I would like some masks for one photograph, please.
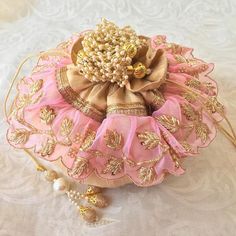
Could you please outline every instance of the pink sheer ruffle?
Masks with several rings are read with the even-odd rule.
[[[161,48],[166,51],[169,64],[168,71],[168,82],[160,88],[165,99],[164,104],[150,116],[143,117],[114,114],[107,117],[100,123],[85,115],[66,102],[58,90],[55,77],[55,73],[58,68],[71,64],[71,60],[64,57],[49,57],[41,59],[31,76],[23,78],[18,85],[18,94],[15,100],[12,114],[9,118],[10,127],[7,134],[10,144],[17,148],[33,149],[35,154],[49,161],[54,161],[60,159],[68,170],[68,174],[77,180],[84,180],[93,172],[104,179],[111,180],[120,178],[127,175],[136,185],[145,186],[157,184],[163,180],[165,173],[170,173],[174,175],[184,174],[184,170],[180,165],[176,165],[176,161],[168,150],[168,147],[172,149],[181,165],[183,157],[196,155],[199,147],[207,147],[216,135],[216,129],[208,113],[203,111],[200,119],[209,132],[205,140],[195,132],[190,132],[193,122],[183,114],[182,106],[190,104],[195,110],[199,110],[203,105],[197,101],[191,103],[183,97],[182,90],[176,83],[185,87],[197,78],[200,83],[190,88],[205,96],[217,96],[217,84],[207,76],[213,70],[213,64],[206,63],[192,56],[192,49],[173,44],[168,44],[163,36],[154,36],[152,40],[152,46],[157,49]],[[151,132],[156,134],[160,139],[160,144],[151,150],[141,145],[136,133]],[[119,132],[123,140],[122,149],[114,150],[108,147],[104,139],[108,130],[114,130]],[[157,119],[163,115],[175,117],[181,125],[175,132],[171,132]],[[56,117],[50,125],[40,122],[40,113],[42,108],[47,106],[51,108],[56,112]],[[86,151],[80,149],[82,141],[90,130],[96,133],[92,144]],[[66,119],[72,121],[73,125],[68,138],[60,133],[62,121]],[[86,171],[74,171],[78,156],[80,161],[86,160]],[[115,174],[105,170],[112,159],[116,161],[118,168]],[[24,131],[19,142],[14,141],[11,134],[17,131]],[[74,37],[63,46],[65,51],[70,52],[70,48],[78,37]],[[38,81],[42,81],[42,87],[32,95],[32,85]],[[50,143],[52,134],[57,143],[52,142],[46,154],[42,155],[41,149]],[[146,171],[150,178],[146,181],[139,176],[143,173],[139,170]],[[212,114],[216,120],[221,120],[221,116],[217,113]],[[19,115],[14,107],[18,107]],[[194,65],[190,63],[194,59]]]

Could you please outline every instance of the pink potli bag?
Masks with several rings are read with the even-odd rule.
[[[139,36],[129,27],[120,28],[107,20],[103,19],[96,29],[87,31],[74,36],[67,41],[62,43],[55,49],[40,53],[38,62],[30,75],[22,78],[17,85],[17,94],[9,110],[5,102],[5,110],[9,128],[7,134],[7,139],[11,145],[26,152],[36,164],[37,170],[44,172],[47,180],[52,183],[55,191],[61,193],[65,193],[71,201],[79,210],[81,216],[90,224],[99,221],[94,207],[102,208],[108,206],[108,201],[102,192],[102,188],[112,188],[131,183],[143,187],[151,186],[161,183],[167,174],[180,175],[184,174],[183,162],[186,157],[198,154],[198,148],[207,147],[215,137],[217,129],[221,130],[236,147],[236,136],[230,123],[226,117],[224,107],[217,101],[217,83],[208,76],[215,66],[194,57],[191,48],[184,47],[174,43],[168,43],[165,36],[158,35],[153,37]],[[79,183],[88,185],[87,189],[82,193],[72,189],[66,176],[75,180]],[[29,56],[20,66],[14,78],[11,89],[23,65],[30,58]],[[229,132],[219,123],[223,120],[229,125]],[[47,167],[40,164],[40,158],[50,162]],[[60,176],[53,168],[57,166],[62,171]],[[9,90],[6,101],[10,95]]]

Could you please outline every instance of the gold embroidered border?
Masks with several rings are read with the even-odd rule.
[[[86,115],[98,121],[102,121],[106,116],[105,111],[104,112],[102,111],[94,105],[91,104],[87,102],[83,99],[71,88],[66,75],[66,68],[64,67],[57,70],[56,73],[57,86],[59,91],[66,101],[78,110],[82,112]],[[127,104],[117,104],[108,106],[106,112],[108,114],[122,114],[140,116],[145,116],[147,115],[147,111],[145,105],[141,103],[131,103]]]
[[[73,106],[78,110],[82,112],[86,115],[98,121],[102,121],[105,117],[105,113],[94,106],[87,102],[83,99],[70,87],[66,74],[66,68],[64,67],[57,70],[56,73],[57,86],[59,91],[66,101]]]
[[[121,104],[109,105],[107,108],[107,114],[124,114],[128,115],[143,116],[147,116],[147,110],[144,104],[140,103],[131,103],[127,104]]]

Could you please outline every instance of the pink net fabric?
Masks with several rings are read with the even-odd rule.
[[[92,173],[109,181],[127,176],[138,186],[149,186],[162,182],[166,173],[180,175],[184,173],[181,163],[185,157],[197,154],[199,147],[207,147],[216,135],[216,129],[209,113],[203,109],[204,105],[199,97],[207,99],[214,99],[217,94],[217,84],[207,75],[213,70],[213,64],[209,64],[192,56],[192,49],[175,44],[167,43],[164,36],[155,36],[151,38],[153,48],[164,50],[168,60],[168,74],[166,82],[159,89],[164,99],[162,105],[149,116],[131,116],[119,114],[113,114],[108,116],[100,123],[85,115],[66,102],[58,90],[56,80],[56,70],[72,63],[70,58],[49,56],[41,58],[31,75],[20,80],[18,86],[18,93],[12,107],[12,113],[8,120],[10,125],[7,136],[10,144],[17,148],[33,149],[35,155],[50,161],[61,159],[62,163],[68,170],[68,174],[75,179],[83,181]],[[62,44],[57,48],[69,52],[77,37],[73,38]],[[216,120],[221,121],[221,115],[217,111],[211,114]],[[42,109],[46,110],[48,115],[42,123]]]

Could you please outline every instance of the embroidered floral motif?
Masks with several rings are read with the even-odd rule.
[[[205,124],[206,123],[198,122],[195,127],[195,130],[197,138],[200,138],[203,143],[206,143],[207,140],[210,132],[209,127]]]
[[[25,144],[28,140],[31,133],[29,133],[31,132],[25,129],[16,129],[16,130],[10,133],[8,137],[10,141],[16,145],[23,144]]]
[[[73,122],[72,120],[68,118],[64,118],[61,124],[60,131],[61,135],[65,137],[67,137],[71,132],[73,128]]]
[[[199,115],[197,111],[189,104],[181,104],[181,106],[184,116],[185,114],[186,119],[190,120],[191,121],[196,121],[199,117]]]
[[[153,182],[156,175],[155,171],[154,171],[153,167],[144,167],[144,166],[140,168],[139,171],[139,177],[141,180],[141,184],[145,184],[148,183]]]
[[[80,133],[76,133],[76,134],[73,140],[74,143],[79,144],[82,142],[83,138],[81,134]]]
[[[172,133],[176,132],[179,128],[180,123],[178,119],[176,117],[168,115],[162,115],[154,118],[156,119],[156,120],[168,130]]]
[[[54,151],[56,146],[56,142],[52,139],[48,139],[44,145],[42,145],[41,150],[40,149],[39,154],[43,157],[51,155]]]
[[[76,158],[78,151],[78,149],[74,147],[72,149],[72,146],[69,150],[67,155],[72,158]]]
[[[185,141],[181,142],[181,144],[184,148],[186,152],[193,152],[191,145]]]
[[[96,132],[90,129],[88,130],[87,131],[85,135],[85,137],[80,147],[81,152],[82,151],[84,151],[88,150],[88,148],[92,145],[94,140],[96,136]]]
[[[113,175],[117,175],[115,174],[122,172],[123,168],[123,161],[122,159],[118,159],[118,158],[113,157],[107,161],[105,169],[103,170],[103,174],[111,173],[109,174]]]
[[[123,139],[122,135],[117,132],[118,131],[112,130],[107,129],[106,132],[105,136],[104,137],[105,143],[106,141],[106,146],[112,149],[117,150],[121,149],[121,148],[123,145]]]
[[[197,97],[198,97],[195,93],[191,92],[184,92],[182,95],[188,102],[193,103],[197,101]]]
[[[193,66],[197,64],[199,62],[195,59],[188,59],[181,55],[177,54],[174,55],[174,56],[177,62],[180,63],[185,63],[189,65],[189,66]]]
[[[43,84],[43,80],[41,79],[40,79],[36,81],[30,85],[30,92],[31,94],[35,94],[37,92],[42,88]]]
[[[216,95],[216,93],[215,89],[216,89],[214,85],[212,84],[214,83],[208,82],[204,82],[202,83],[204,88],[204,92],[207,94],[212,94],[213,91],[214,95]]]
[[[154,90],[154,98],[152,102],[155,106],[160,107],[165,103],[165,99],[163,95],[160,91],[156,90],[155,92]]]
[[[166,43],[165,46],[166,44],[166,48],[171,50],[173,54],[181,54],[182,52],[182,47],[180,45],[173,43]]]
[[[68,174],[73,177],[78,177],[82,175],[82,174],[86,174],[88,173],[89,163],[87,159],[79,157],[77,157],[73,164],[73,165],[72,169],[68,171]]]
[[[195,79],[191,79],[187,81],[184,83],[188,86],[199,90],[201,87],[201,82],[199,80]]]
[[[46,106],[40,109],[40,113],[39,115],[42,122],[46,124],[51,124],[55,118],[56,117],[56,113],[55,113],[54,109],[49,106]]]
[[[209,97],[206,102],[205,104],[207,109],[208,110],[212,113],[218,112],[219,114],[223,115],[224,113],[224,106],[219,102],[218,101],[216,97],[214,96],[210,97]]]
[[[16,103],[17,108],[20,109],[24,107],[32,102],[32,99],[30,95],[28,94],[21,94],[23,95],[19,95]]]
[[[146,148],[144,149],[148,149],[148,150],[156,148],[160,143],[160,139],[158,135],[154,132],[144,131],[146,132],[141,133],[137,133],[137,136],[140,141],[141,145],[142,145]]]

